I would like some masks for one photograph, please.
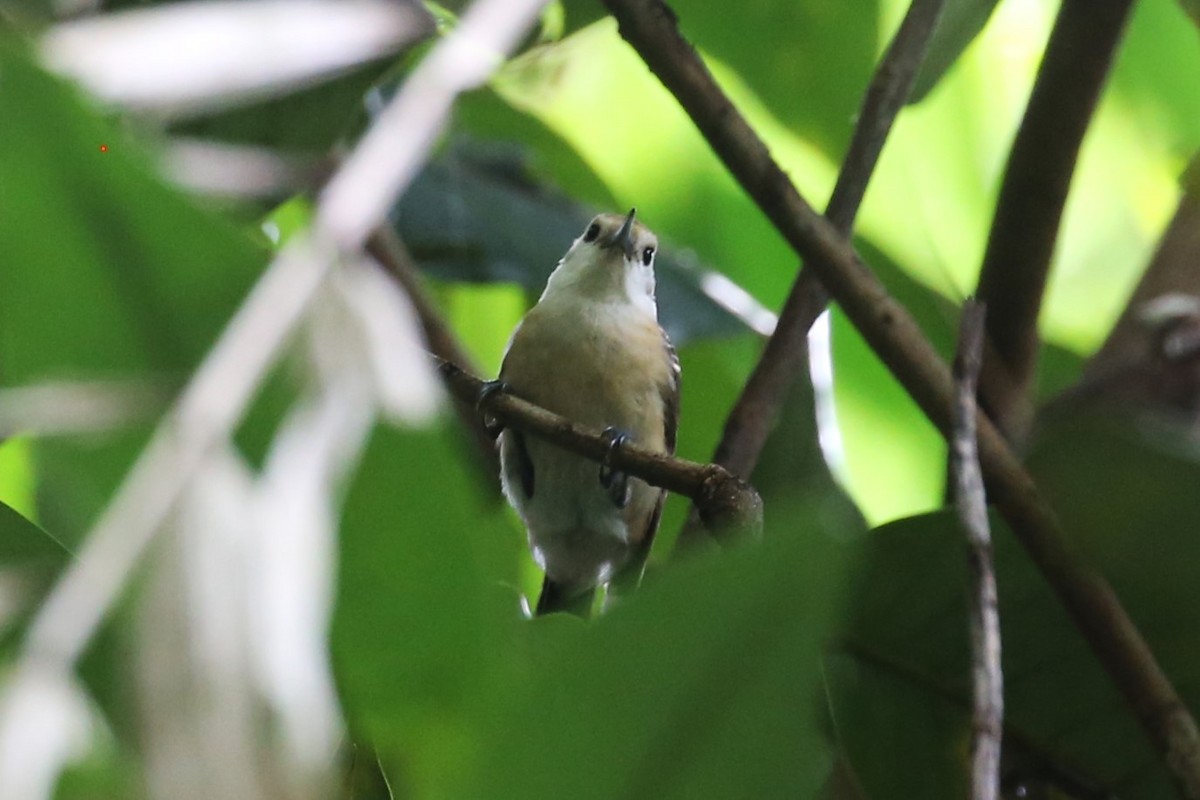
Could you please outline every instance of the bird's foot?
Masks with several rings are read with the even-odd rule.
[[[602,435],[608,441],[608,449],[605,457],[601,464],[599,474],[599,480],[602,486],[606,489],[611,500],[616,507],[625,508],[629,501],[629,475],[623,471],[614,469],[611,462],[614,455],[621,446],[630,439],[629,435],[612,427],[605,429]]]
[[[490,397],[497,393],[506,393],[511,392],[511,386],[505,381],[498,379],[484,382],[476,400],[476,411],[483,411],[486,404]],[[484,431],[493,439],[497,438],[504,429],[504,424],[495,418],[485,414],[483,418]]]

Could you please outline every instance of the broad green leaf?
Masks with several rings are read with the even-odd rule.
[[[568,619],[539,619],[524,628],[529,637],[529,666],[507,709],[495,717],[477,794],[501,797],[812,797],[827,774],[830,759],[821,734],[819,651],[854,547],[836,543],[841,532],[826,529],[782,503],[770,507],[765,542],[691,561],[664,574],[600,620],[587,626]]]
[[[952,798],[969,796],[966,770],[962,767],[970,733],[969,717],[959,704],[926,687],[915,688],[899,670],[854,653],[834,652],[827,656],[824,671],[836,736],[843,750],[850,756],[856,778],[869,798]]]
[[[969,723],[970,681],[965,608],[965,560],[963,539],[953,514],[941,512],[887,524],[871,537],[865,569],[857,576],[854,606],[838,662],[854,674],[865,675],[886,700],[875,704],[881,739],[861,730],[871,719],[842,673],[830,679],[831,703],[848,756],[872,798],[934,796],[955,764],[943,758],[943,769],[926,775],[922,790],[891,788],[878,768],[879,748],[903,747],[907,753],[958,752],[965,770],[964,730]],[[1082,556],[1093,561],[1107,577],[1190,708],[1200,704],[1200,649],[1193,634],[1200,624],[1200,602],[1196,600],[1194,564],[1200,563],[1200,511],[1192,501],[1193,488],[1200,480],[1200,458],[1176,438],[1159,440],[1125,424],[1097,422],[1077,414],[1071,420],[1046,423],[1030,465]],[[1007,744],[1021,767],[1057,783],[1128,798],[1173,798],[1168,773],[1107,673],[1103,670],[1051,590],[1004,525],[993,521],[1004,657]],[[933,716],[944,717],[935,707],[958,706],[964,719],[912,727],[908,739],[886,738],[887,720],[923,699]]]
[[[466,796],[460,791],[480,749],[480,718],[511,691],[509,675],[514,661],[514,628],[519,624],[518,567],[527,557],[518,529],[505,517],[499,498],[482,495],[477,478],[463,459],[470,454],[450,418],[442,429],[429,432],[377,430],[346,500],[342,528],[339,587],[333,623],[332,648],[335,672],[353,738],[375,745],[399,796],[442,797]]]

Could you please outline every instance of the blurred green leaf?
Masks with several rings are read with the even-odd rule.
[[[7,566],[32,562],[63,562],[68,554],[66,548],[49,534],[6,504],[0,502],[0,562]]]
[[[16,40],[0,37],[0,153],[0,249],[6,261],[0,272],[0,361],[6,386],[51,378],[141,378],[147,380],[180,380],[205,352],[246,291],[268,252],[264,242],[199,209],[148,171],[146,158],[135,141],[84,103],[69,86],[36,68]],[[45,525],[70,542],[93,518],[125,470],[145,432],[54,440],[39,444],[39,512]]]
[[[69,559],[69,553],[60,542],[6,504],[0,502],[0,589],[4,594],[4,606],[0,610],[0,656],[7,656],[13,648],[31,613],[54,577]]]
[[[513,651],[513,629],[519,622],[517,570],[526,553],[517,528],[508,521],[497,497],[481,496],[474,474],[462,460],[467,449],[451,419],[441,429],[425,432],[378,429],[345,503],[338,594],[333,622],[332,643],[335,670],[353,737],[361,737],[376,747],[399,796],[462,797],[461,782],[469,777],[479,742],[480,717],[507,694]]]
[[[840,589],[854,547],[839,543],[841,532],[829,530],[780,503],[769,509],[764,543],[690,561],[668,572],[591,626],[567,618],[540,619],[528,626],[531,664],[510,707],[493,720],[478,794],[501,797],[659,798],[672,797],[813,797],[829,768],[829,755],[820,732],[820,645],[839,606]]]
[[[66,85],[35,68],[13,40],[0,41],[0,114],[7,122],[0,129],[0,244],[7,265],[0,273],[0,353],[6,384],[68,374],[102,376],[146,372],[180,372],[197,362],[267,256],[265,247],[228,223],[200,211],[146,170],[146,160],[135,142],[83,104]]]
[[[947,0],[937,27],[930,42],[927,56],[917,76],[909,102],[914,103],[918,102],[931,92],[941,79],[954,65],[962,54],[984,28],[999,0]]]
[[[1113,70],[1112,84],[1116,94],[1130,106],[1129,116],[1137,123],[1140,135],[1161,137],[1179,159],[1187,159],[1200,144],[1200,98],[1188,76],[1200,72],[1200,51],[1194,17],[1197,4],[1189,0],[1146,0],[1135,5],[1123,45]]]
[[[826,657],[824,672],[837,739],[853,765],[854,773],[869,798],[950,798],[970,796],[963,755],[969,750],[970,719],[961,706],[925,686],[915,685],[893,665],[881,665],[856,653],[834,652]]]

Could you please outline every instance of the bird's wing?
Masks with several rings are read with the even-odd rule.
[[[681,378],[681,365],[676,351],[670,339],[664,331],[662,335],[666,356],[669,362],[669,370],[667,380],[660,385],[660,394],[664,408],[664,439],[667,451],[671,455],[675,454],[680,406]]]

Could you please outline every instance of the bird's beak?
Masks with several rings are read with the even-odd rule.
[[[620,227],[608,242],[609,246],[620,248],[628,260],[634,260],[633,224],[636,214],[636,208],[632,208]]]

